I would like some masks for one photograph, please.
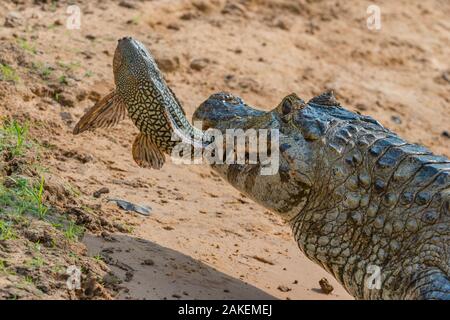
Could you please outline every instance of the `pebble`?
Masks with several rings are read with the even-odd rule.
[[[196,59],[192,60],[190,64],[190,68],[197,71],[200,71],[207,67],[209,60],[205,58],[199,58],[201,59]]]
[[[142,265],[153,266],[155,264],[153,260],[151,259],[146,259],[141,263]]]
[[[64,92],[57,94],[57,97],[55,97],[57,101],[61,106],[70,107],[74,107],[75,103],[75,99],[74,98],[71,94]]]
[[[330,294],[334,289],[334,287],[330,284],[326,278],[322,278],[319,282],[319,284],[322,290],[325,294]]]
[[[125,276],[125,282],[130,282],[133,278],[134,277],[134,273],[131,271],[126,271]]]
[[[396,124],[401,124],[402,122],[401,118],[398,116],[391,116],[391,120]]]
[[[172,72],[178,69],[180,64],[179,58],[178,57],[166,58],[168,57],[165,57],[161,58],[156,58],[156,61],[160,69],[164,72]]]
[[[198,10],[202,12],[207,12],[211,9],[207,1],[195,1],[197,2],[193,2],[193,6]]]
[[[93,193],[93,195],[95,198],[99,198],[102,194],[106,194],[110,192],[109,188],[105,187],[103,187]]]
[[[129,1],[121,1],[120,3],[119,1],[119,6],[130,9],[136,9],[136,5],[133,3]]]
[[[5,19],[4,26],[10,28],[14,28],[23,25],[23,19],[22,15],[18,12],[14,11],[10,12],[9,12]]]
[[[177,30],[180,30],[180,26],[178,24],[174,23],[171,23],[167,25],[167,29],[179,31]]]
[[[195,13],[191,12],[187,12],[183,14],[180,17],[181,20],[192,20],[198,17],[197,16]]]
[[[73,120],[71,113],[67,112],[60,112],[60,116],[63,121],[72,122]]]
[[[244,6],[237,3],[228,2],[228,0],[221,12],[223,14],[228,14],[238,16],[247,17],[247,12],[246,14],[247,9]]]
[[[292,290],[292,289],[284,285],[279,285],[277,289],[281,291],[282,292],[288,292]]]
[[[287,31],[291,28],[290,27],[285,20],[280,19],[275,22],[275,27],[279,28],[283,30]]]
[[[356,109],[361,110],[359,111],[364,111],[368,110],[368,108],[365,104],[361,103],[357,103],[356,105]]]

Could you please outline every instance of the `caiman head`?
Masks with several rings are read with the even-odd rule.
[[[277,107],[268,112],[255,109],[249,106],[240,98],[228,93],[218,93],[211,96],[198,107],[193,116],[194,125],[201,124],[203,130],[209,131],[213,129],[225,135],[227,131],[236,135],[257,132],[258,142],[267,143],[267,153],[261,149],[262,145],[258,144],[256,152],[258,156],[258,163],[230,163],[226,161],[222,164],[213,163],[212,168],[237,189],[265,207],[273,210],[281,215],[285,220],[289,220],[299,213],[306,203],[311,188],[313,167],[313,154],[310,143],[298,126],[298,119],[306,105],[304,101],[294,94],[289,95],[282,100]],[[249,140],[247,139],[246,154],[247,159],[250,151]],[[264,164],[260,159],[261,153],[265,160]],[[269,137],[264,141],[264,135]]]

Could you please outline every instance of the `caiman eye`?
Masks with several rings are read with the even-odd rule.
[[[282,105],[282,114],[285,115],[286,115],[291,112],[292,108],[292,105],[290,101],[288,100],[290,99],[285,99]]]

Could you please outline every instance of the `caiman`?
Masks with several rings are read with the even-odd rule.
[[[81,119],[74,129],[75,134],[101,127],[112,126],[128,114],[140,132],[133,143],[132,154],[138,165],[159,169],[164,163],[166,154],[170,154],[179,142],[173,139],[174,134],[184,141],[197,141],[197,147],[205,148],[215,142],[202,131],[212,127],[224,132],[228,129],[275,129],[279,131],[279,163],[277,173],[270,175],[261,175],[262,164],[211,164],[212,169],[237,189],[287,221],[302,252],[310,259],[332,274],[353,297],[361,299],[450,299],[450,159],[435,155],[425,147],[407,142],[372,118],[346,110],[329,91],[306,102],[294,94],[288,95],[271,111],[260,111],[249,106],[240,98],[228,93],[213,94],[196,109],[193,119],[202,121],[203,128],[196,128],[189,123],[181,105],[166,83],[153,57],[143,45],[130,37],[120,39],[113,60],[115,90],[91,108]]]

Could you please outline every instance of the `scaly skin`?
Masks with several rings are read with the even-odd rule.
[[[434,155],[426,148],[406,142],[369,117],[356,114],[337,106],[333,96],[322,95],[305,104],[294,95],[289,96],[275,109],[269,113],[227,122],[217,117],[221,110],[230,109],[226,101],[236,101],[234,109],[248,109],[243,102],[228,94],[218,94],[211,97],[199,107],[194,115],[195,120],[207,120],[204,129],[213,126],[222,130],[233,127],[247,127],[256,123],[258,128],[279,128],[281,157],[279,174],[274,176],[258,176],[258,166],[220,165],[211,166],[225,179],[239,190],[267,208],[279,214],[291,224],[295,238],[301,250],[311,259],[333,275],[346,289],[350,294],[359,299],[450,299],[450,252],[449,248],[450,232],[449,224],[450,208],[450,161],[444,157]],[[368,282],[373,271],[373,266],[379,266],[381,273],[381,289],[369,289]],[[297,106],[293,108],[291,103],[297,99]],[[283,104],[287,114],[283,116]]]
[[[230,94],[220,93],[211,96],[195,111],[194,120],[203,120],[203,129],[214,128],[224,131],[231,128],[279,129],[280,160],[278,173],[274,175],[260,175],[261,164],[211,164],[212,168],[231,184],[263,206],[278,214],[290,223],[299,246],[306,256],[332,274],[350,294],[359,299],[450,299],[450,230],[449,226],[450,206],[450,161],[444,157],[434,155],[426,148],[406,142],[371,118],[342,109],[332,94],[323,94],[306,103],[294,94],[287,96],[273,111],[265,112],[248,107],[241,99]],[[114,59],[114,70],[117,90],[136,126],[166,153],[170,153],[177,143],[169,139],[173,133],[186,137],[202,137],[202,132],[189,124],[179,103],[164,81],[152,57],[141,44],[130,38],[120,40]],[[374,265],[381,271],[381,287],[370,289],[368,285]]]
[[[154,60],[142,44],[128,37],[119,41],[114,57],[113,66],[117,92],[126,104],[129,116],[140,131],[152,137],[153,142],[158,146],[160,150],[169,154],[178,142],[170,138],[175,130],[182,139],[197,139],[202,140],[203,135],[198,129],[190,125],[181,106],[175,96],[167,85]]]

